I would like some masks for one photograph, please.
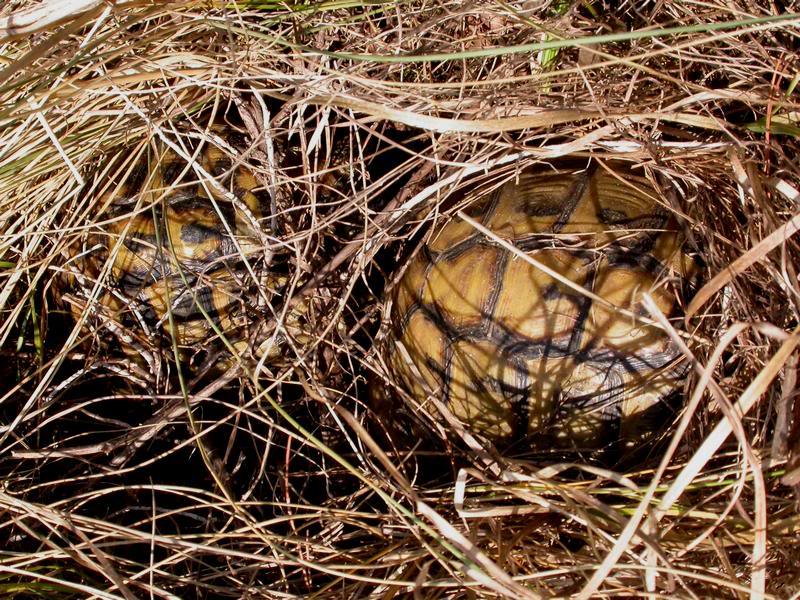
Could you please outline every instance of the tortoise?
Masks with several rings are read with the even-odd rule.
[[[74,317],[79,320],[89,306],[90,320],[112,335],[105,337],[106,350],[117,346],[128,354],[142,355],[159,348],[171,349],[173,344],[191,351],[207,346],[218,336],[243,338],[243,329],[252,321],[257,294],[253,268],[266,253],[261,226],[268,199],[251,170],[235,162],[232,148],[243,143],[243,138],[231,129],[216,126],[207,140],[184,140],[185,149],[194,156],[193,165],[162,144],[144,148],[146,155],[136,162],[122,181],[100,198],[98,224],[85,236],[80,247],[69,247],[68,292],[64,296]]]
[[[181,135],[182,156],[160,143],[144,147],[146,153],[101,197],[92,228],[78,243],[67,247],[68,262],[57,294],[77,321],[87,320],[99,332],[100,356],[122,352],[128,357],[143,358],[150,368],[160,370],[161,359],[201,357],[200,372],[213,360],[224,370],[233,364],[218,352],[224,346],[238,356],[245,352],[272,361],[281,356],[289,337],[301,345],[312,341],[309,330],[326,327],[332,293],[324,287],[291,302],[285,298],[291,266],[280,248],[272,199],[241,157],[248,145],[244,135],[228,125],[213,125],[208,134]],[[343,156],[336,155],[333,171],[319,182],[321,197],[327,197],[327,187],[338,184],[337,174],[344,170]]]
[[[473,432],[503,446],[527,441],[534,446],[580,449],[631,445],[653,428],[652,408],[666,405],[679,391],[686,368],[676,347],[663,330],[645,321],[641,300],[647,292],[666,315],[676,315],[680,293],[694,272],[694,261],[682,250],[683,236],[649,180],[619,163],[603,169],[595,163],[587,167],[562,166],[545,171],[528,169],[471,204],[463,213],[495,236],[493,240],[464,219],[455,217],[431,235],[412,260],[390,295],[387,363],[391,377],[406,393],[405,398],[431,410],[431,399],[438,399]]]

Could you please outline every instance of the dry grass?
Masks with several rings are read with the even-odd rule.
[[[7,597],[477,597],[616,596],[689,597],[788,597],[800,593],[800,522],[793,488],[800,480],[800,407],[796,399],[800,252],[794,234],[800,224],[798,24],[797,6],[761,0],[690,2],[548,2],[219,3],[61,2],[29,15],[37,3],[20,0],[0,8],[0,80],[0,342],[3,354],[0,399],[0,593]],[[430,440],[406,446],[367,406],[367,386],[383,372],[379,342],[383,291],[426,227],[459,208],[443,202],[449,194],[547,160],[590,155],[629,160],[674,186],[666,201],[688,228],[707,282],[687,309],[692,375],[686,382],[687,409],[673,425],[664,451],[636,471],[622,473],[544,456],[498,457],[467,435],[432,422]],[[189,130],[206,136],[208,125],[228,118],[246,132],[252,144],[241,157],[275,195],[263,255],[252,260],[255,286],[261,269],[281,267],[287,287],[254,310],[252,355],[219,361],[230,368],[178,378],[169,352],[154,358],[163,374],[103,350],[103,332],[73,322],[57,298],[72,246],[99,229],[111,174],[154,140],[179,145]],[[305,336],[291,336],[278,360],[266,360],[265,342],[301,310]]]

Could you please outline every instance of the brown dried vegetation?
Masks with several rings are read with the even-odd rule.
[[[562,596],[783,597],[799,591],[800,404],[796,401],[800,250],[793,235],[800,225],[798,22],[792,3],[753,0],[693,2],[417,2],[280,4],[271,2],[11,3],[0,9],[0,283],[0,375],[0,590],[10,597],[397,597],[519,597]],[[686,383],[687,410],[676,417],[659,452],[626,473],[540,454],[503,457],[441,418],[415,445],[369,408],[367,389],[385,374],[380,342],[384,292],[430,227],[464,205],[445,201],[456,191],[468,202],[483,184],[545,161],[588,158],[627,160],[665,187],[670,210],[685,224],[705,281],[686,310],[693,370]],[[176,354],[162,334],[151,365],[114,349],[108,328],[92,314],[76,324],[59,298],[72,247],[102,226],[104,197],[145,147],[207,137],[219,121],[239,129],[250,145],[234,150],[271,196],[262,253],[253,259],[252,286],[276,281],[258,274],[280,272],[280,290],[253,302],[249,349],[235,354],[219,341]],[[283,342],[278,359],[264,344]],[[189,364],[223,365],[200,371]]]

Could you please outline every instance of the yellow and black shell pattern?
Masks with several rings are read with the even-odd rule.
[[[524,172],[470,206],[464,213],[547,269],[532,264],[458,217],[451,220],[418,253],[393,291],[388,363],[394,379],[422,406],[432,394],[473,431],[502,443],[534,438],[563,447],[595,448],[635,437],[646,411],[676,391],[686,370],[665,331],[641,321],[643,294],[648,293],[667,316],[674,312],[682,284],[692,273],[693,261],[682,252],[682,236],[649,181],[618,165],[612,173],[595,165],[590,169]]]
[[[80,252],[72,251],[72,311],[77,317],[90,305],[95,316],[128,351],[162,345],[194,346],[208,341],[220,333],[227,336],[247,323],[247,305],[252,305],[254,281],[244,261],[256,263],[264,250],[259,233],[263,209],[268,203],[252,171],[240,165],[232,151],[238,135],[225,128],[215,128],[211,138],[184,144],[188,156],[193,156],[192,164],[163,145],[147,149],[148,156],[138,162],[124,180],[103,198],[99,223],[84,241]]]

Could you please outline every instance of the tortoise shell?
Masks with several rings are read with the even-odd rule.
[[[189,346],[209,340],[217,333],[228,333],[246,324],[246,308],[253,282],[243,264],[245,259],[263,251],[257,229],[265,199],[252,172],[235,162],[231,152],[206,140],[201,149],[187,143],[188,153],[197,155],[192,166],[166,147],[147,148],[149,156],[139,161],[121,183],[102,198],[98,229],[89,234],[79,252],[72,248],[72,280],[71,308],[76,318],[89,306],[97,319],[126,346],[151,347],[160,340],[174,339],[179,346]],[[235,141],[236,134],[219,128],[213,132],[227,144]],[[206,174],[212,176],[217,183],[209,181]],[[93,294],[99,280],[99,292]]]
[[[472,204],[464,213],[551,271],[552,276],[487,236],[463,219],[454,218],[437,231],[411,262],[393,292],[388,362],[393,378],[421,405],[433,394],[470,428],[496,442],[519,440],[523,435],[560,446],[596,447],[629,438],[641,426],[641,416],[676,391],[686,368],[665,332],[634,317],[645,314],[640,301],[647,292],[666,315],[673,314],[681,284],[692,272],[692,262],[681,250],[682,238],[667,210],[658,205],[659,194],[647,180],[617,165],[614,173],[601,168],[524,173]]]

